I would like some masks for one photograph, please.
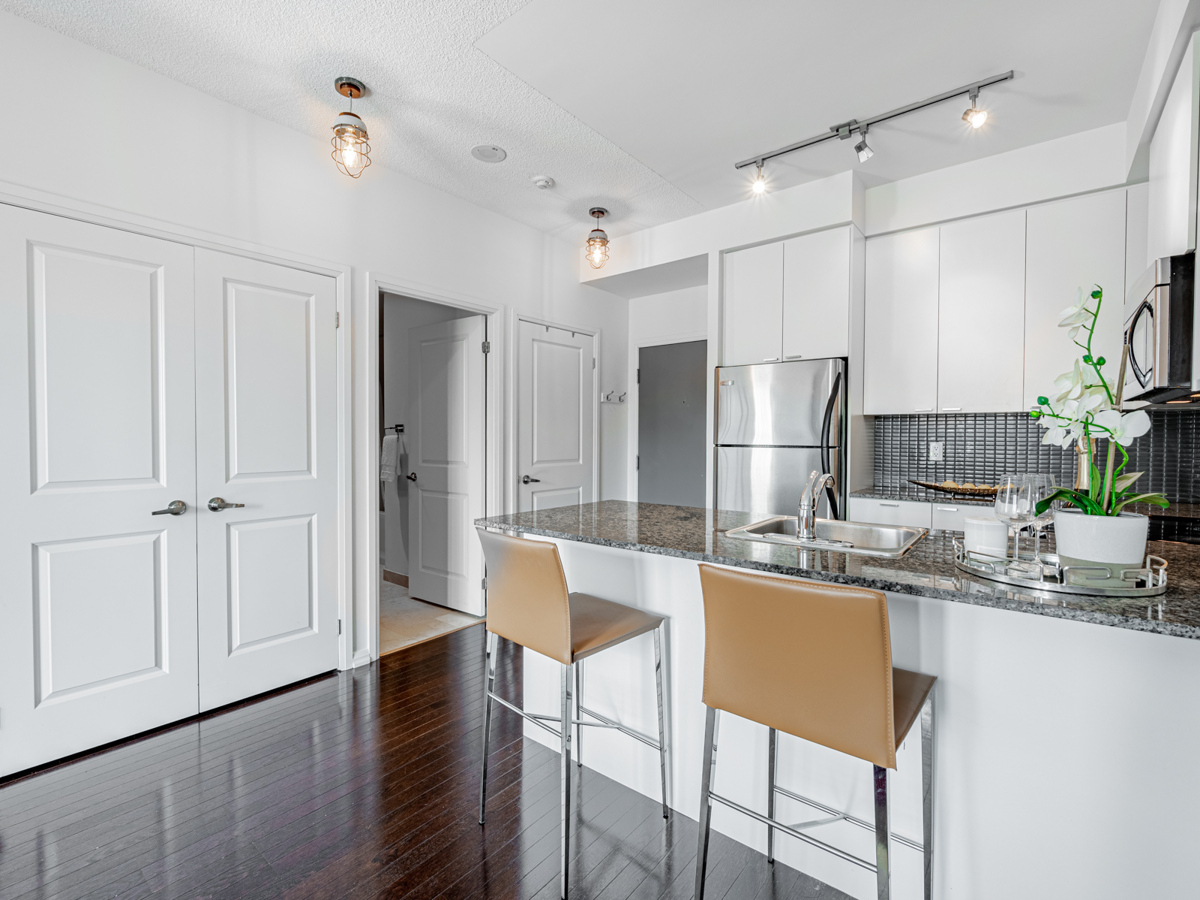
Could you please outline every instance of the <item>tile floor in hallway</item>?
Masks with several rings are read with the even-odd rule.
[[[380,621],[379,652],[381,656],[481,622],[480,618],[410,597],[407,587],[383,580],[380,598]]]

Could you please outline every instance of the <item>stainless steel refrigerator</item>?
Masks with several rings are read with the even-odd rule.
[[[846,506],[845,474],[845,359],[835,358],[717,368],[716,394],[716,497],[719,508],[766,514],[795,514],[806,480],[813,470],[835,474],[836,487],[823,495],[817,515],[828,518],[844,518]]]

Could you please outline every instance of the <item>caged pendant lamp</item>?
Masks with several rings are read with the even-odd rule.
[[[587,258],[591,267],[595,269],[601,269],[608,259],[608,238],[606,232],[600,228],[600,219],[607,214],[607,210],[600,207],[595,207],[589,210],[589,214],[596,219],[596,227],[590,232],[587,242]]]
[[[340,114],[332,127],[333,135],[331,141],[333,149],[331,155],[340,170],[345,174],[353,178],[358,178],[371,163],[369,137],[365,124],[359,116],[353,113],[353,100],[362,96],[365,92],[365,85],[357,79],[343,76],[335,79],[335,89],[343,96],[350,100],[350,109]]]

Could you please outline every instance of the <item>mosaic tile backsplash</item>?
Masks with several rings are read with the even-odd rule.
[[[1025,413],[998,414],[880,416],[875,418],[874,481],[877,490],[898,490],[909,487],[908,479],[936,482],[947,481],[995,484],[1007,473],[1037,472],[1051,474],[1064,483],[1074,483],[1076,452],[1042,444],[1043,429]],[[1145,491],[1163,491],[1173,502],[1200,502],[1200,410],[1151,411],[1152,429],[1130,447],[1130,470],[1146,472],[1138,486]],[[929,443],[944,442],[944,460],[936,462],[929,460]]]

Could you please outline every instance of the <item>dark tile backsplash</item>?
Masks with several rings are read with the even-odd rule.
[[[908,479],[936,482],[947,481],[995,484],[1007,473],[1039,472],[1053,475],[1063,483],[1074,483],[1076,452],[1042,444],[1043,429],[1025,413],[998,414],[880,416],[875,418],[874,479],[877,490],[898,490],[908,486]],[[1144,491],[1161,491],[1175,502],[1200,502],[1200,410],[1151,412],[1152,429],[1130,447],[1130,470],[1146,472],[1138,485]],[[929,443],[944,442],[944,460],[937,462],[929,461]]]

